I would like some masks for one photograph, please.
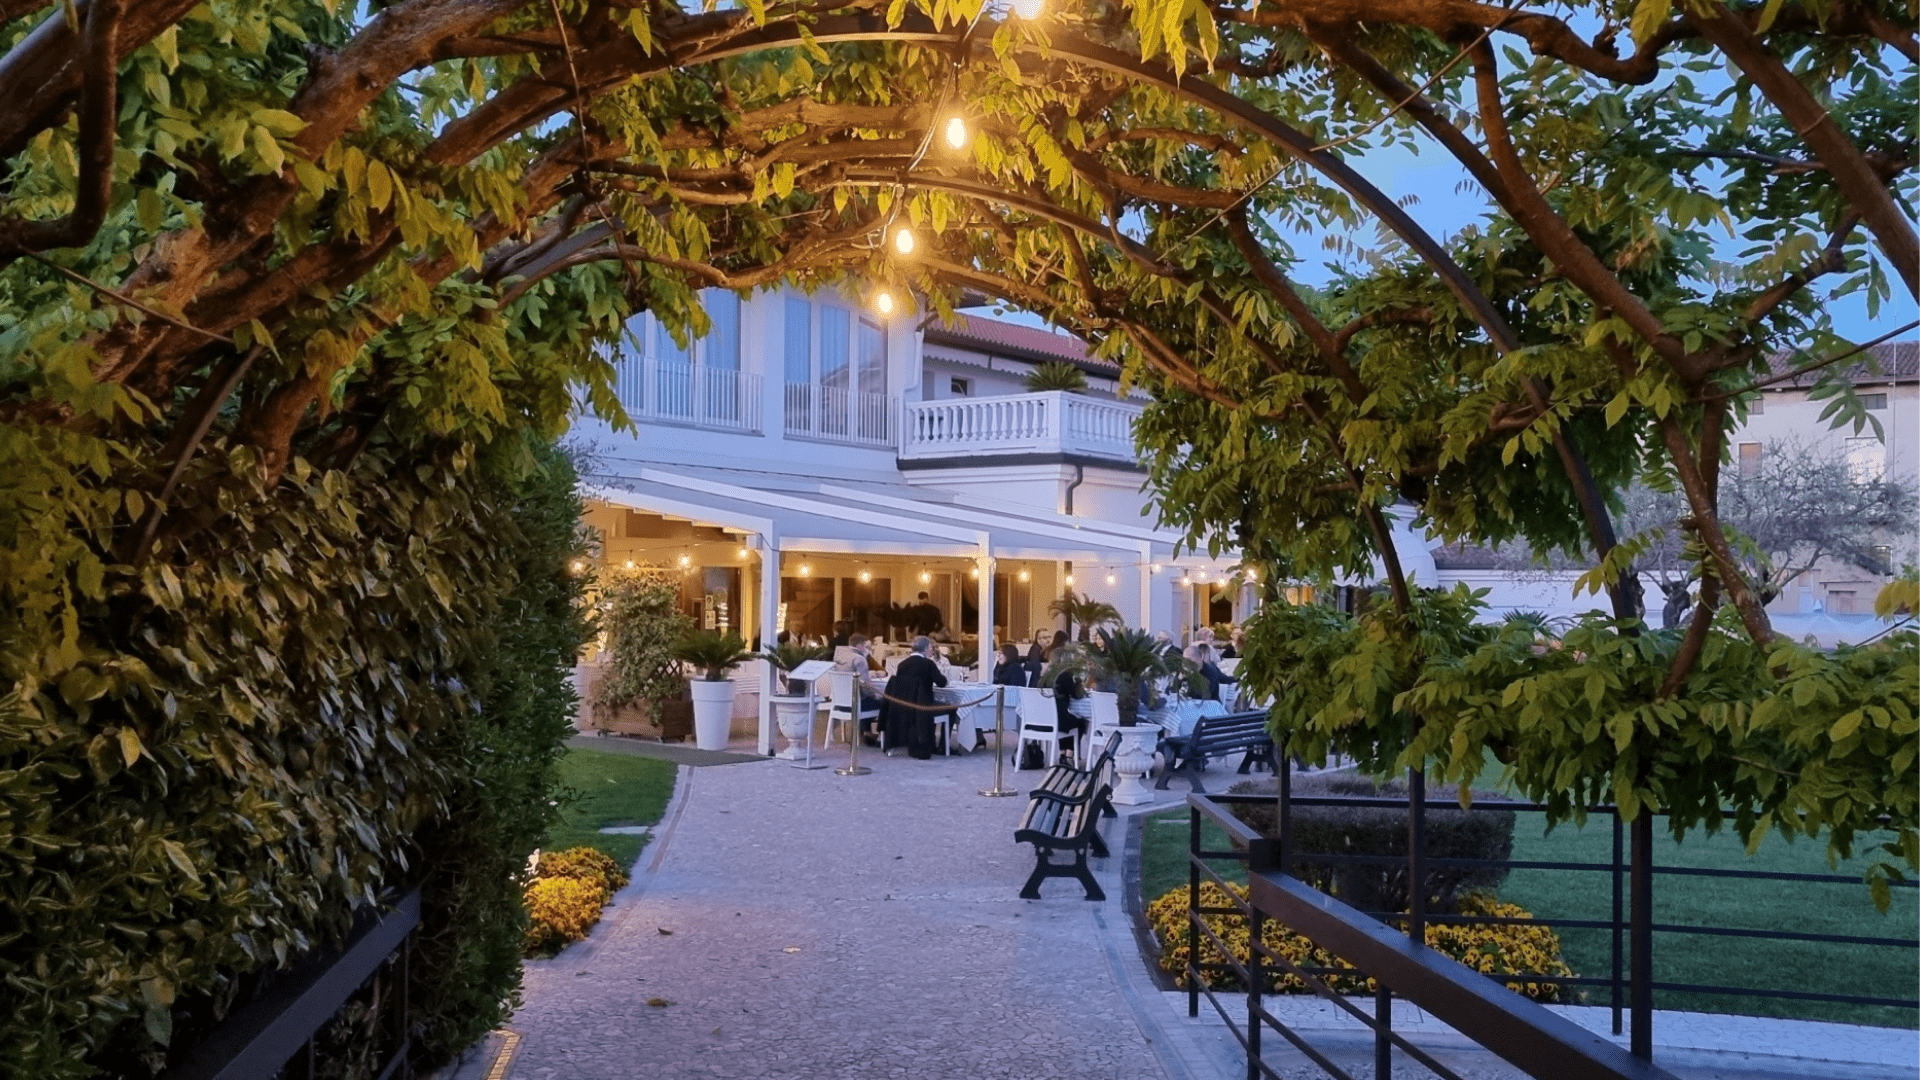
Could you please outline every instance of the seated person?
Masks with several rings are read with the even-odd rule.
[[[1001,644],[999,658],[993,670],[992,682],[997,685],[1024,687],[1030,685],[1030,673],[1026,662],[1017,646],[1011,643]]]
[[[873,666],[869,641],[865,635],[853,634],[848,638],[847,653],[837,666],[854,674],[854,687],[860,706],[855,712],[863,712],[879,703],[879,698],[873,691],[867,677]],[[860,732],[864,745],[878,747],[879,743],[875,727],[883,718],[860,720]]]
[[[1240,680],[1235,676],[1226,674],[1217,664],[1218,655],[1211,644],[1201,643],[1190,647],[1187,652],[1186,657],[1199,666],[1201,675],[1206,679],[1208,685],[1207,700],[1221,701],[1220,692],[1222,685],[1237,684]]]
[[[904,742],[908,746],[910,757],[921,760],[931,759],[934,742],[933,733],[937,715],[942,722],[955,716],[953,709],[939,710],[935,688],[947,686],[948,681],[932,657],[933,643],[927,636],[914,638],[909,656],[903,661],[888,682],[882,707],[888,748]]]

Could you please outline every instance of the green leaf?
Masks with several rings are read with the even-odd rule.
[[[164,853],[168,859],[180,872],[197,881],[200,874],[185,848],[179,842],[164,838],[161,842]]]
[[[251,141],[254,153],[266,173],[277,173],[281,171],[285,162],[284,155],[272,133],[263,126],[256,126],[251,129]]]
[[[124,763],[128,767],[134,765],[145,751],[141,738],[136,731],[129,727],[121,727],[118,736],[119,745]]]
[[[1635,44],[1643,44],[1649,40],[1667,20],[1672,8],[1672,0],[1639,0],[1632,15],[1630,27]]]

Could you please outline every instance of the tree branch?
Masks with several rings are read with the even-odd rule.
[[[62,218],[49,221],[24,221],[9,215],[0,221],[0,269],[25,253],[86,245],[103,224],[111,198],[118,112],[116,35],[126,0],[92,0],[87,11],[84,35],[81,43],[83,79],[79,132],[75,150],[79,167],[73,212]]]

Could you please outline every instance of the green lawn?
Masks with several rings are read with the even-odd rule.
[[[1654,940],[1656,981],[1911,998],[1920,990],[1920,952],[1915,949],[1661,933]],[[1655,922],[1912,939],[1920,922],[1915,889],[1896,889],[1892,909],[1884,916],[1873,909],[1864,884],[1742,880],[1658,875],[1655,880]],[[1705,867],[1781,872],[1858,875],[1858,863],[1828,869],[1822,843],[1789,844],[1772,835],[1751,860],[1731,833],[1713,837],[1693,836],[1681,845],[1664,836],[1656,837],[1655,866]],[[1499,894],[1541,916],[1574,919],[1608,919],[1611,915],[1611,881],[1605,872],[1515,870]],[[1662,991],[1655,995],[1659,1008],[1775,1016],[1912,1027],[1917,1019],[1911,1010],[1777,999],[1733,997]],[[1184,809],[1154,814],[1144,822],[1140,876],[1146,901],[1186,882],[1187,813]],[[1564,827],[1548,837],[1523,814],[1516,829],[1514,859],[1605,863],[1611,857],[1611,830],[1598,818],[1587,831]],[[1560,930],[1566,960],[1583,975],[1605,976],[1610,970],[1610,936],[1605,930]],[[1213,851],[1225,848],[1224,837],[1208,825],[1205,845]],[[1215,865],[1229,881],[1245,881],[1242,867]],[[1589,1003],[1606,1004],[1606,987],[1589,988]]]
[[[658,822],[671,797],[676,769],[674,763],[646,757],[569,748],[561,762],[561,774],[564,804],[561,820],[550,829],[545,849],[558,851],[578,846],[593,846],[628,868],[634,864],[647,837],[599,833],[602,827],[624,825],[650,825]]]

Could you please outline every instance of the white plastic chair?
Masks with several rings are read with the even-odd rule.
[[[1235,675],[1240,664],[1240,658],[1235,658],[1223,659],[1218,661],[1218,666],[1222,672],[1228,675]]]
[[[1017,764],[1026,744],[1033,743],[1044,746],[1046,754],[1045,761],[1048,768],[1057,763],[1063,741],[1074,736],[1060,730],[1053,691],[1043,688],[1023,687],[1018,689],[1019,736],[1016,742],[1015,759]]]
[[[855,673],[844,671],[832,671],[827,674],[830,707],[828,712],[825,745],[832,746],[835,723],[854,723],[856,732],[860,724],[880,716],[877,703],[869,707],[863,707],[855,682]]]
[[[1092,748],[1102,743],[1106,735],[1119,727],[1118,695],[1114,692],[1090,691],[1087,696],[1092,706],[1087,729],[1088,737],[1084,740],[1084,746],[1075,748],[1085,760],[1081,763],[1083,768],[1091,767]]]

